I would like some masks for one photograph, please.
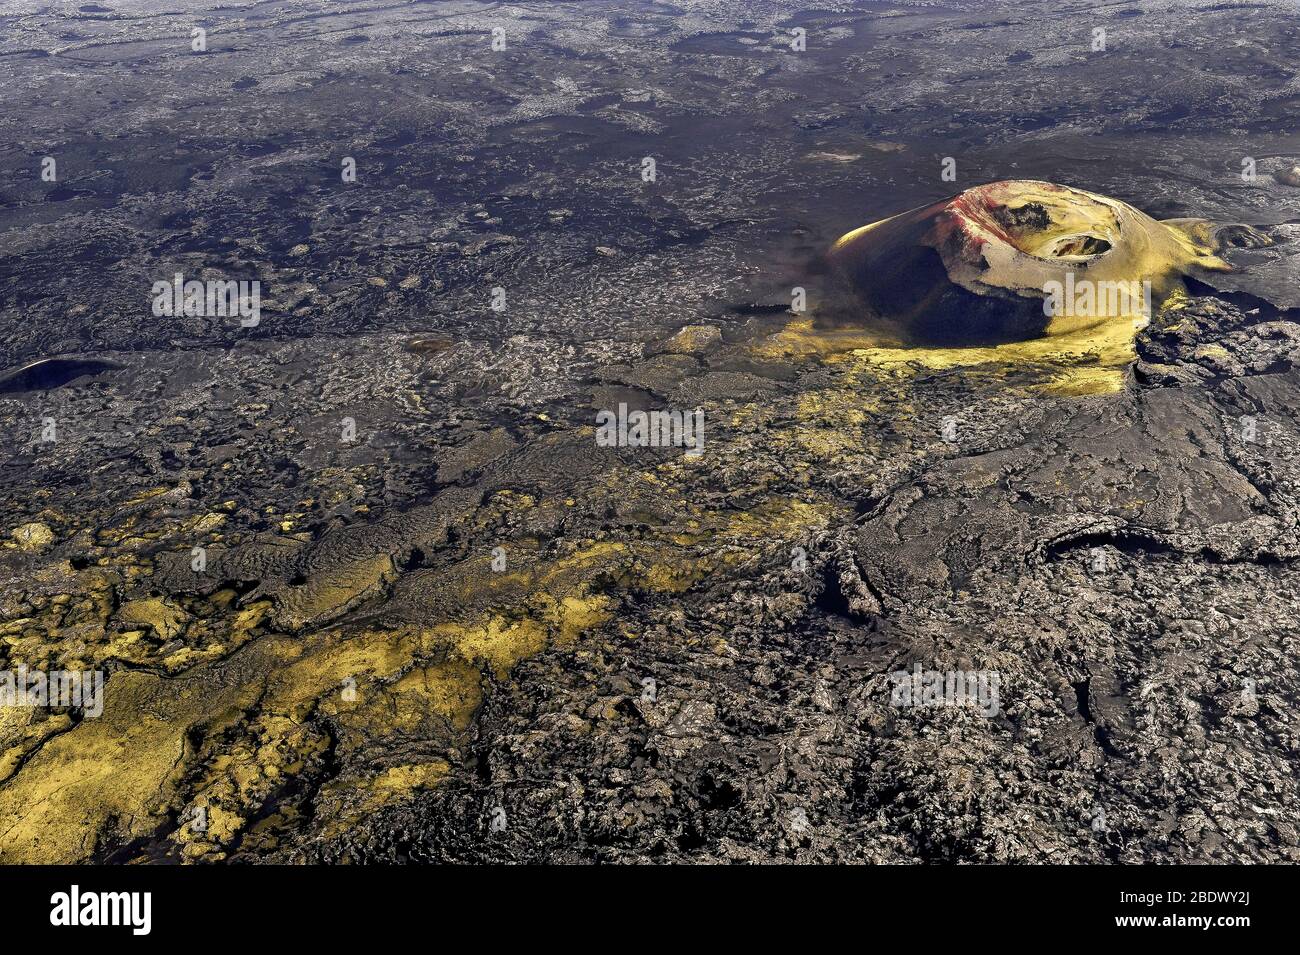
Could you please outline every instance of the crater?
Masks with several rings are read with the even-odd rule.
[[[68,357],[43,359],[10,371],[0,376],[0,394],[9,394],[51,390],[122,368],[123,366],[106,360]]]
[[[1047,337],[1074,337],[1094,350],[1102,331],[1129,356],[1135,330],[1150,320],[1150,301],[1162,301],[1187,275],[1230,268],[1217,254],[1234,231],[1198,219],[1156,220],[1119,200],[1067,186],[1032,180],[1011,180],[977,186],[955,196],[854,230],[835,242],[828,256],[840,283],[841,310],[884,325],[915,344],[960,347],[998,345]],[[1267,244],[1268,238],[1247,227],[1240,227]],[[1062,305],[1062,290],[1068,290],[1070,301]]]

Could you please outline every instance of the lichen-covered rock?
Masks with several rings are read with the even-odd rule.
[[[15,544],[21,549],[27,551],[39,551],[47,548],[55,541],[54,532],[46,525],[39,522],[30,522],[14,528],[10,535]]]

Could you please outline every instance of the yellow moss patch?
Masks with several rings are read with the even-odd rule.
[[[729,515],[729,532],[744,538],[788,538],[801,536],[813,529],[826,527],[833,513],[829,504],[789,498],[765,501],[754,508],[745,511],[733,512]]]
[[[447,643],[465,660],[489,666],[502,679],[517,662],[545,650],[551,637],[559,644],[570,643],[586,630],[610,620],[610,599],[601,595],[553,597],[543,593],[534,596],[529,602],[539,610],[524,619],[513,620],[501,615],[493,615],[475,624],[446,623],[429,628],[426,632],[436,640]]]
[[[162,821],[166,800],[182,774],[185,729],[206,712],[234,702],[242,691],[213,682],[173,694],[160,692],[161,679],[153,674],[126,672],[114,674],[106,684],[103,716],[81,721],[75,729],[49,740],[0,790],[0,863],[70,863],[84,859],[94,851],[98,833],[114,819],[120,840],[146,836]]]
[[[443,760],[436,760],[429,763],[414,765],[406,765],[391,767],[378,775],[370,782],[370,788],[376,792],[389,793],[396,792],[405,794],[413,790],[430,787],[445,778],[450,770],[450,764]]]
[[[179,636],[184,630],[189,618],[185,612],[168,601],[160,598],[148,598],[126,602],[119,608],[118,617],[120,621],[129,625],[146,626],[153,630],[159,639],[166,641]]]
[[[39,551],[48,547],[53,543],[55,538],[53,533],[47,525],[37,522],[32,522],[18,526],[10,534],[19,549],[27,551]]]

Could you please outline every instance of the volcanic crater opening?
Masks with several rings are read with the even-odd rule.
[[[1114,345],[1116,355],[1131,359],[1134,330],[1150,319],[1150,300],[1161,301],[1189,272],[1230,269],[1217,254],[1230,231],[1201,219],[1155,220],[1121,201],[1068,186],[1033,180],[1010,180],[976,186],[957,195],[851,231],[835,243],[828,254],[850,313],[855,306],[859,322],[883,324],[914,345],[937,347],[995,346],[1039,339],[1075,337],[1084,352]],[[1070,303],[1058,301],[1069,288]]]

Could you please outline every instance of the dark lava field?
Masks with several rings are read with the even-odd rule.
[[[0,862],[1097,862],[1300,862],[1300,177],[1300,7],[1290,0],[932,2],[316,0],[0,0],[0,672],[103,673],[102,707],[0,705]],[[1120,200],[1159,220],[1191,217],[1250,226],[1270,244],[1224,252],[1234,271],[1189,279],[1111,348],[920,346],[844,307],[824,254],[847,231],[996,180],[1046,180]],[[601,442],[598,415],[619,408],[701,410],[701,452]],[[259,283],[257,319],[158,307],[157,289],[184,280]],[[899,704],[897,673],[992,673],[997,706]]]

